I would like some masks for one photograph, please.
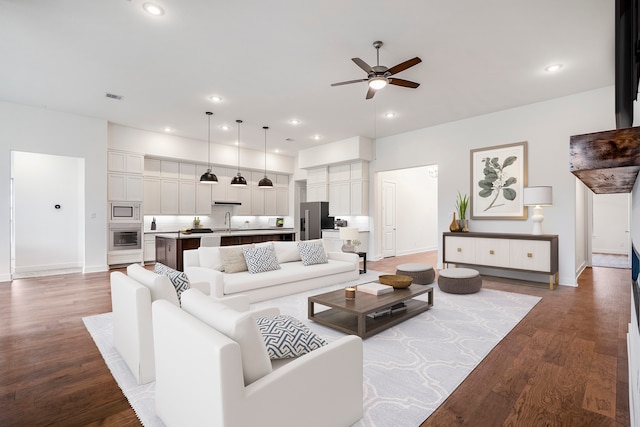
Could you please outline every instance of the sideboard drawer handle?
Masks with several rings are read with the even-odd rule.
[[[527,253],[527,257],[530,258],[534,257],[533,256],[533,254],[531,253]]]
[[[462,248],[457,248],[457,252],[462,252]]]
[[[489,252],[492,256],[494,254],[494,250],[490,250]]]

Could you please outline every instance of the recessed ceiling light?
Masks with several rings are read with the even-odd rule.
[[[171,132],[172,132],[173,129],[169,127],[164,127],[163,130],[168,133]]]
[[[221,129],[225,131],[226,131],[230,130],[230,126],[226,125],[221,125],[220,128]]]
[[[387,118],[394,118],[396,115],[396,113],[392,112],[388,112],[384,114],[384,117]]]
[[[562,67],[562,64],[553,64],[546,67],[545,66],[545,71],[547,72],[551,72],[551,73],[559,71]]]
[[[164,14],[164,10],[159,6],[153,3],[144,3],[143,5],[143,9],[148,13],[155,16],[160,16]]]
[[[222,102],[223,98],[219,96],[215,95],[214,96],[210,96],[209,99],[213,102]]]
[[[315,140],[320,140],[321,138],[321,136],[316,134],[317,135],[313,135],[312,138]]]
[[[288,122],[293,125],[297,125],[301,122],[297,119],[292,119]]]
[[[235,141],[234,144],[234,145],[238,146],[240,144],[239,141]]]
[[[275,149],[274,152],[276,153],[280,153],[280,150],[279,149]]]

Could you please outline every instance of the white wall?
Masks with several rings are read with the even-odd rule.
[[[439,165],[438,192],[438,233],[447,231],[458,190],[470,189],[470,149],[528,141],[528,185],[553,185],[554,205],[544,209],[544,229],[547,234],[559,234],[560,284],[576,286],[575,261],[576,230],[574,225],[576,215],[575,178],[569,171],[569,140],[571,135],[607,130],[615,128],[613,86],[570,96],[423,129],[377,140],[375,150],[376,158],[371,164],[371,173],[434,164]],[[528,220],[471,220],[469,226],[471,231],[529,233],[532,228],[530,216]],[[373,207],[378,201],[374,198],[371,202]],[[397,219],[402,222],[402,212]]]
[[[378,182],[385,180],[396,182],[396,214],[398,220],[396,226],[396,255],[402,255],[438,249],[438,178],[429,175],[427,167],[419,167],[386,172],[378,174]]]
[[[15,238],[15,272],[21,274],[42,271],[82,268],[84,245],[83,223],[84,201],[84,160],[79,158],[19,152],[13,152],[12,173],[14,186]],[[56,209],[54,205],[60,205],[60,209]]]
[[[87,272],[107,270],[107,167],[107,125],[106,121],[39,108],[0,102],[0,225],[0,243],[0,281],[10,281],[10,187],[11,151],[16,151],[49,154],[80,158],[84,159],[85,166],[84,187],[84,263],[83,270]]]

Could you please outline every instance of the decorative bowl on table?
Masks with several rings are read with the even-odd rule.
[[[412,277],[403,275],[379,275],[379,282],[382,284],[391,286],[396,289],[401,289],[406,288],[410,286],[412,282]]]

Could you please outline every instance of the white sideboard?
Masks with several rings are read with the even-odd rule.
[[[460,264],[545,274],[549,276],[549,289],[554,289],[558,282],[558,235],[541,235],[473,232],[444,232],[443,237],[443,264]]]

